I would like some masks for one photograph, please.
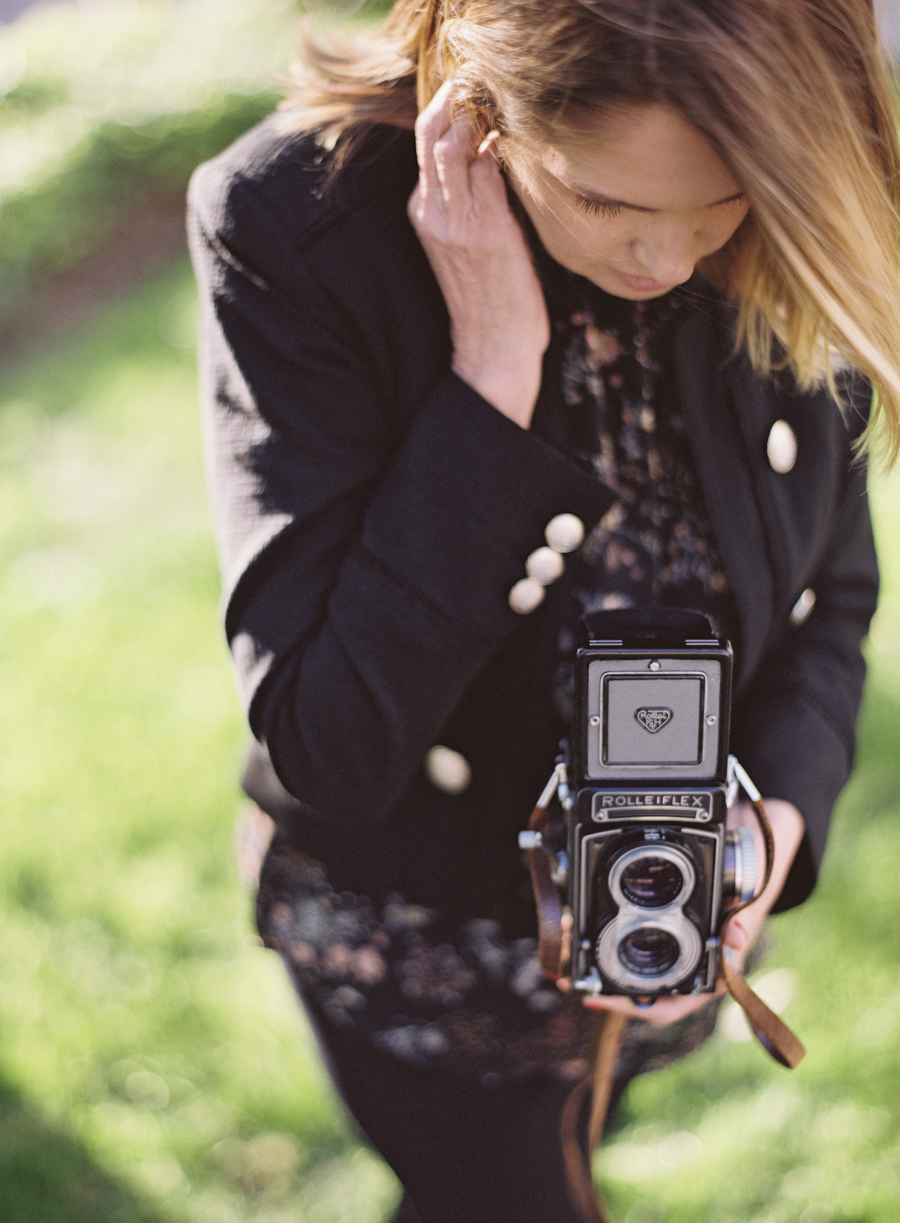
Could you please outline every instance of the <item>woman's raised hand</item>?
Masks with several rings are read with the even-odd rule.
[[[540,386],[542,359],[551,334],[544,298],[521,227],[510,210],[502,171],[494,152],[495,133],[478,146],[476,131],[467,115],[452,117],[451,102],[452,82],[447,82],[416,120],[416,135],[420,177],[408,205],[408,216],[427,255],[446,302],[450,318],[454,371],[498,410],[523,427],[528,428]]]

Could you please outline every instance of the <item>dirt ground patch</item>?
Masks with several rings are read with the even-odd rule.
[[[9,360],[25,350],[62,334],[104,304],[126,293],[142,279],[186,251],[184,219],[186,203],[181,195],[150,195],[112,230],[100,248],[74,267],[48,277],[25,294],[18,304],[15,317],[0,325],[0,360]]]

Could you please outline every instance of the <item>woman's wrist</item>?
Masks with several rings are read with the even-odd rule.
[[[468,360],[463,356],[454,356],[452,370],[493,407],[522,427],[529,428],[540,387],[540,363],[536,370],[528,368],[528,363],[503,367],[499,365],[482,366]]]

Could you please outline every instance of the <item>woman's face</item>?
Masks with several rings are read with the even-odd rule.
[[[644,300],[659,296],[690,278],[698,261],[720,249],[731,238],[749,209],[740,187],[706,138],[674,109],[662,104],[629,107],[548,145],[531,146],[526,155],[514,146],[504,150],[509,179],[550,255],[569,270],[582,275],[612,295],[632,300]]]

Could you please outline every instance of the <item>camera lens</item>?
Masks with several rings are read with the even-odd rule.
[[[656,927],[648,926],[632,930],[618,945],[618,956],[625,968],[640,977],[658,977],[670,970],[678,960],[681,950],[679,943],[672,934]]]
[[[681,892],[685,881],[683,872],[677,862],[668,857],[653,855],[642,855],[629,863],[619,875],[619,886],[624,896],[634,905],[644,908],[659,908],[672,904]]]

